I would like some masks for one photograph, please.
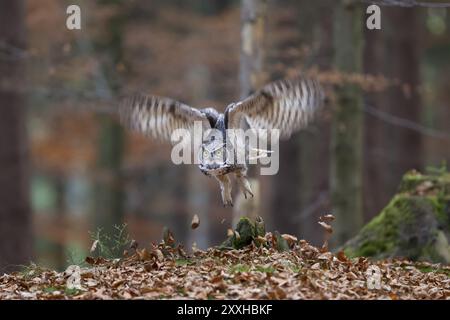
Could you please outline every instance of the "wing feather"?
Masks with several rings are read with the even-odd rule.
[[[201,121],[203,128],[210,128],[209,122],[205,114],[199,110],[180,102],[169,98],[142,94],[135,94],[124,99],[119,108],[120,117],[122,124],[133,130],[149,135],[157,139],[170,141],[171,135],[174,130],[179,129],[193,130],[195,121]]]
[[[228,107],[226,111],[227,128],[240,128],[243,119],[245,119],[252,129],[279,129],[281,137],[287,138],[294,132],[305,127],[311,119],[318,108],[322,103],[324,96],[323,91],[319,83],[315,80],[302,77],[298,77],[294,79],[280,80],[267,85],[257,92],[244,100]]]

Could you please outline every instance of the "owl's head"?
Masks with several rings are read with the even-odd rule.
[[[228,151],[225,143],[221,140],[209,140],[201,145],[198,156],[199,160],[199,166],[202,171],[207,172],[212,174],[217,173],[217,174],[226,169],[229,165],[227,162],[228,155]]]

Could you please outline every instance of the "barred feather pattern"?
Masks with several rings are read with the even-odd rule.
[[[172,99],[163,97],[141,94],[136,94],[125,99],[120,106],[119,111],[122,124],[135,131],[143,133],[156,139],[170,141],[172,132],[177,129],[184,129],[192,131],[194,126],[194,121],[202,121],[204,129],[210,127],[210,125],[206,115],[199,110]]]
[[[323,90],[317,80],[300,77],[292,79],[280,80],[267,85],[257,92],[244,100],[228,107],[225,112],[227,120],[227,128],[240,128],[244,118],[252,129],[279,129],[281,138],[288,138],[292,133],[305,127],[311,119],[318,108],[322,103],[324,98]]]

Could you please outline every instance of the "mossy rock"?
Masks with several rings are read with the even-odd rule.
[[[359,256],[371,257],[378,259],[397,257],[402,257],[418,261],[423,260],[437,262],[450,263],[450,175],[447,171],[438,174],[424,175],[413,171],[406,174],[403,178],[399,188],[399,192],[395,195],[388,205],[353,238],[344,245],[344,249],[347,255],[352,257]]]
[[[240,249],[246,246],[251,244],[258,236],[265,236],[265,225],[263,219],[258,216],[254,222],[246,217],[242,217],[239,221],[236,227],[237,234],[235,232],[222,243],[218,248],[227,249]]]

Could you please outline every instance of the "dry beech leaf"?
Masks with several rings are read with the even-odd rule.
[[[144,248],[140,250],[139,249],[137,250],[136,251],[138,255],[140,260],[143,261],[147,261],[151,259],[151,255],[149,253],[146,248]]]
[[[112,287],[115,288],[116,288],[125,283],[127,281],[124,279],[119,279],[121,280],[117,280],[112,283]]]
[[[348,259],[345,254],[343,250],[340,250],[337,254],[336,256],[339,261],[344,262],[348,262]]]
[[[328,224],[322,221],[317,222],[324,228],[326,232],[331,234],[333,231],[332,227]]]
[[[273,246],[274,234],[267,232],[264,237],[260,236],[254,241],[269,241],[263,246],[250,245],[240,250],[225,250],[214,247],[204,251],[198,249],[192,253],[184,253],[180,245],[170,247],[164,242],[152,245],[146,249],[137,249],[136,253],[120,260],[88,257],[86,261],[90,263],[89,267],[70,266],[62,273],[33,266],[25,273],[0,274],[0,300],[15,299],[159,299],[336,299],[449,299],[450,284],[446,273],[450,268],[444,265],[424,262],[416,263],[404,259],[380,260],[375,265],[382,271],[381,290],[367,288],[367,271],[372,262],[366,258],[348,259],[342,251],[333,256],[329,251],[325,252],[303,240],[299,241],[288,250],[280,252]],[[430,272],[421,272],[424,267],[431,268]],[[77,291],[71,292],[65,290],[66,286]]]
[[[332,214],[329,214],[319,217],[320,222],[321,221],[325,221],[323,222],[329,223],[335,220],[335,218]]]
[[[191,223],[191,227],[192,229],[196,229],[199,226],[200,222],[199,218],[197,214],[195,214],[192,219]]]
[[[281,236],[283,239],[287,241],[287,242],[290,246],[297,242],[298,241],[297,237],[296,237],[292,235],[286,234],[282,234]]]
[[[267,241],[267,239],[261,236],[257,236],[255,239],[256,243],[261,244],[265,244]]]
[[[330,252],[326,252],[324,253],[323,253],[317,257],[317,259],[322,260],[331,260],[332,258],[332,254]]]
[[[156,255],[158,261],[162,261],[164,260],[164,256],[161,250],[157,249],[155,249],[154,252]]]
[[[316,270],[320,269],[320,263],[316,263],[312,265],[311,268],[312,270]]]

